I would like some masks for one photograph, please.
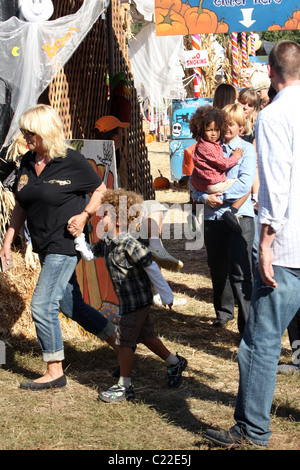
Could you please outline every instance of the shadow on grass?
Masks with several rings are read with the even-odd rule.
[[[170,389],[166,383],[166,366],[160,359],[152,356],[146,356],[140,353],[138,348],[135,357],[135,361],[132,379],[137,398],[135,402],[135,406],[141,403],[156,411],[164,421],[180,428],[201,438],[208,426],[202,417],[207,413],[206,403],[213,402],[233,409],[236,397],[234,394],[207,384],[209,380],[214,381],[214,373],[203,372],[195,369],[191,360],[188,366],[187,371],[183,373],[183,381],[178,389]],[[117,365],[115,353],[107,345],[75,340],[70,342],[65,340],[65,350],[66,358],[64,366],[67,376],[80,384],[95,390],[106,390],[116,383],[116,379],[111,376]],[[33,369],[38,370],[41,363],[40,349],[37,341],[19,341],[15,338],[8,349],[7,364],[5,368],[32,381],[39,376]],[[300,410],[286,404],[276,408],[276,417],[291,418],[295,421],[300,421]],[[215,416],[217,428],[219,417]],[[191,405],[192,400],[198,401]],[[196,446],[204,443],[200,441]]]

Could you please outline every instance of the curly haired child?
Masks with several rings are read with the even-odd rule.
[[[152,259],[151,252],[138,240],[136,235],[139,215],[142,207],[142,197],[133,192],[120,189],[118,190],[107,190],[102,197],[100,209],[103,213],[100,217],[104,232],[107,234],[91,247],[85,241],[84,236],[75,238],[75,246],[85,260],[90,260],[102,256],[111,278],[115,292],[119,301],[119,310],[120,320],[116,328],[116,343],[119,347],[118,357],[120,369],[119,381],[108,390],[99,393],[99,398],[106,402],[117,402],[134,399],[135,393],[131,383],[131,375],[134,358],[134,347],[140,342],[167,363],[167,384],[171,387],[176,387],[181,383],[183,370],[188,366],[186,359],[170,352],[156,335],[154,331],[154,325],[151,315],[151,307],[153,303],[152,285],[160,295],[163,303],[171,308],[173,303],[173,294],[156,263]]]
[[[225,172],[237,164],[243,155],[243,150],[237,147],[231,154],[230,158],[224,157],[221,141],[227,128],[226,113],[222,110],[209,106],[199,107],[196,112],[192,115],[189,126],[193,137],[197,142],[193,152],[194,168],[190,180],[191,189],[209,193],[222,193],[234,183],[236,179],[227,179]],[[236,201],[223,215],[223,218],[230,226],[234,230],[240,233],[241,231],[240,225],[236,216],[237,211],[244,201],[244,198],[240,206]]]

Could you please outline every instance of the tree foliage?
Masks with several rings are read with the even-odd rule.
[[[265,40],[271,42],[277,42],[283,40],[291,40],[300,44],[300,30],[289,30],[285,31],[270,31],[262,32],[261,35],[262,40]]]

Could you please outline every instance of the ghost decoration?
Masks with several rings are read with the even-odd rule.
[[[19,13],[19,18],[31,22],[37,22],[49,20],[54,12],[54,8],[53,4],[51,0],[22,0],[18,3],[20,4]]]
[[[145,20],[148,21],[153,21],[155,12],[155,6],[153,0],[135,0],[136,7],[139,12],[143,15]]]
[[[53,15],[53,5],[51,0],[22,0],[20,7],[20,12],[24,20],[20,19],[15,16],[6,21],[0,23],[0,81],[7,85],[0,87],[0,103],[5,103],[5,95],[7,88],[10,88],[13,117],[2,148],[9,146],[19,130],[18,121],[23,112],[29,108],[36,105],[39,97],[53,79],[58,72],[70,58],[98,18],[104,11],[106,7],[106,0],[85,0],[82,6],[76,13],[53,20],[47,21]]]

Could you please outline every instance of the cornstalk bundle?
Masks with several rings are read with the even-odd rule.
[[[213,97],[216,88],[221,82],[233,83],[232,43],[230,34],[218,34],[214,35],[210,34],[202,34],[200,37],[202,50],[207,50],[208,54],[209,65],[201,68],[202,88],[204,98],[205,97]],[[237,84],[238,88],[243,88],[245,85],[245,78],[242,71],[250,67],[250,62],[249,57],[243,58],[242,47],[238,42],[237,47],[238,51]],[[217,58],[215,49],[213,43],[217,40],[224,49],[224,59]],[[192,47],[191,37],[186,35],[185,40],[185,48],[191,51]],[[254,68],[253,71],[248,77],[248,86],[251,87],[251,79],[254,72]],[[189,96],[194,94],[193,86],[189,86],[188,93]],[[188,69],[186,69],[186,76],[189,76],[192,72]],[[223,75],[222,79],[220,72],[222,68]]]
[[[213,46],[214,38],[210,35],[201,35],[201,49],[208,51],[208,57],[209,65],[201,68],[202,75],[202,79],[204,83],[202,87],[205,97],[211,97],[213,94],[213,92],[217,85],[215,77],[217,74],[218,69],[218,65],[215,59],[215,51]]]
[[[222,65],[225,77],[224,81],[228,83],[233,83],[233,75],[232,52],[232,45],[230,36],[226,35],[218,35],[219,41],[223,48],[225,53],[225,56]],[[249,57],[244,58],[244,65],[243,62],[243,56],[241,44],[237,44],[238,53],[237,82],[238,88],[243,88],[244,86],[245,80],[244,76],[242,72],[246,64],[246,68],[249,68],[250,64]],[[251,81],[252,73],[248,78],[248,86],[251,87]]]
[[[7,225],[9,222],[12,210],[13,210],[15,202],[14,194],[12,192],[4,190],[2,183],[0,183],[0,246],[2,246],[6,231],[7,227]]]

